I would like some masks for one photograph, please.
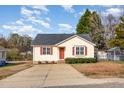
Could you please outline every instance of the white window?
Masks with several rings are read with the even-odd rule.
[[[43,50],[43,55],[50,55],[51,53],[51,48],[49,47],[44,47],[42,48]]]
[[[50,54],[50,48],[47,48],[47,54]]]
[[[84,46],[76,46],[75,49],[76,55],[84,55]]]

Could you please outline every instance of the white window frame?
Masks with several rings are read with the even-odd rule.
[[[46,45],[46,47],[42,47],[42,54],[45,55],[50,55],[51,53],[51,47],[47,47]],[[44,53],[44,48],[45,48],[45,52]],[[48,50],[49,48],[49,52]]]
[[[74,52],[75,50],[75,55],[80,56],[78,55],[85,55],[85,46],[79,45],[73,46],[75,47],[74,50],[75,48]],[[79,47],[79,54],[77,54],[77,47]],[[83,48],[83,54],[81,52],[81,48]]]

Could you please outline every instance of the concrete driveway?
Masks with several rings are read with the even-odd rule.
[[[91,84],[98,84],[111,83],[115,82],[114,83],[118,82],[117,83],[121,82],[120,83],[124,82],[124,79],[116,78],[99,79],[92,79],[88,78],[82,74],[80,73],[71,66],[67,64],[44,64],[40,65],[34,65],[34,66],[30,68],[13,75],[6,78],[2,80],[0,80],[0,87],[11,88],[32,88],[49,87],[55,87],[60,86],[58,87],[70,86],[79,86]]]

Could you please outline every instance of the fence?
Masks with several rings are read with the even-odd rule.
[[[122,55],[120,55],[120,60],[124,61],[124,54]]]
[[[99,51],[97,54],[97,59],[100,60],[107,60],[107,53],[103,51]]]
[[[6,61],[6,63],[27,63],[32,61]]]
[[[102,54],[97,54],[97,59],[100,60],[113,60],[124,61],[124,55],[120,54],[122,55],[109,55],[106,53],[107,54],[104,54],[100,55]]]

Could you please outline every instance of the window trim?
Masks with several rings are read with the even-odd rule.
[[[85,55],[85,46],[81,45],[75,45],[74,48],[74,53],[76,56]],[[77,54],[77,47],[79,47],[79,54]],[[83,48],[83,54],[81,54],[81,48]]]
[[[42,49],[42,55],[51,55],[51,50],[52,48],[48,46],[43,46]],[[44,49],[45,47],[45,51],[44,53]],[[49,48],[49,53],[48,51]]]

